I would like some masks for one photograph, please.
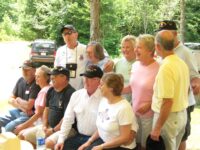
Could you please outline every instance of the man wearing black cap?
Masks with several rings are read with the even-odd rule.
[[[65,43],[67,44],[63,46],[58,49],[56,53],[56,57],[55,59],[54,66],[60,66],[67,67],[70,71],[70,84],[77,90],[83,88],[83,83],[82,78],[78,75],[81,73],[85,70],[87,62],[88,62],[86,49],[86,45],[82,44],[79,42],[78,41],[78,33],[74,26],[72,25],[66,25],[61,28],[61,33]],[[112,62],[114,61],[109,60],[104,66],[104,72],[105,70],[107,72],[112,71],[114,63]],[[106,51],[103,52],[107,55],[104,56],[108,56],[108,55]]]
[[[77,150],[79,146],[86,142],[95,131],[96,129],[96,121],[98,106],[100,101],[102,97],[100,90],[98,87],[100,84],[100,80],[103,74],[102,70],[97,66],[95,65],[91,65],[87,67],[85,72],[79,75],[84,76],[84,88],[74,92],[67,107],[61,127],[61,131],[60,132],[58,141],[56,145],[56,150],[68,149],[71,150]],[[69,138],[68,135],[71,128],[71,126],[74,122],[76,118],[77,122],[78,133],[76,136]]]
[[[51,72],[50,72],[52,84],[52,87],[48,90],[46,98],[46,106],[43,115],[43,126],[40,125],[27,129],[24,139],[28,141],[35,145],[36,143],[36,134],[39,128],[43,128],[44,131],[47,138],[45,143],[47,148],[52,148],[52,146],[56,143],[58,136],[58,132],[56,131],[59,131],[66,107],[67,107],[69,100],[72,94],[75,90],[68,82],[69,82],[69,70],[65,68],[60,66],[53,68]]]
[[[34,111],[33,110],[34,102],[36,98],[39,91],[40,91],[40,87],[35,83],[35,74],[36,68],[35,64],[31,61],[30,60],[26,60],[20,68],[22,68],[22,71],[23,77],[20,78],[17,82],[15,86],[11,97],[9,98],[8,103],[17,109],[13,109],[9,110],[9,115],[4,117],[1,117],[0,120],[0,127],[5,127],[5,131],[10,131],[10,132],[14,131],[15,127],[20,124],[26,121],[32,116]]]
[[[74,26],[72,25],[66,25],[61,28],[61,33],[65,43],[67,44],[63,46],[58,49],[56,53],[56,56],[54,64],[55,68],[57,66],[61,66],[66,67],[66,63],[67,65],[67,66],[70,70],[70,77],[71,75],[70,83],[75,89],[79,89],[82,88],[82,80],[80,76],[78,75],[81,73],[85,70],[86,62],[87,64],[86,49],[86,45],[82,44],[79,42],[78,41],[78,33]]]
[[[173,33],[174,37],[175,46],[174,51],[187,65],[189,69],[190,75],[190,82],[189,101],[189,105],[187,109],[187,122],[184,136],[180,145],[179,150],[185,150],[186,148],[186,141],[189,135],[190,135],[191,125],[190,127],[191,117],[191,112],[194,110],[195,102],[194,94],[198,94],[200,91],[200,75],[198,72],[197,65],[195,61],[194,57],[190,49],[183,45],[183,43],[179,40],[178,36],[177,27],[175,22],[171,20],[163,20],[165,21],[161,21],[159,25],[159,29],[157,31],[167,30]]]

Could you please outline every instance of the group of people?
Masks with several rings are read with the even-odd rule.
[[[190,128],[191,112],[193,111],[195,103],[194,94],[200,93],[200,76],[197,70],[197,66],[189,49],[182,44],[178,38],[177,27],[174,21],[167,20],[160,22],[158,30],[155,36],[148,34],[142,34],[137,37],[130,35],[125,36],[121,42],[121,50],[123,57],[115,63],[110,59],[108,54],[99,42],[92,41],[86,46],[78,42],[78,33],[74,26],[70,25],[62,26],[61,33],[66,44],[57,50],[55,61],[53,70],[43,65],[37,69],[33,61],[26,60],[21,67],[23,76],[17,82],[9,102],[15,109],[10,110],[8,115],[0,117],[0,127],[4,127],[6,131],[14,132],[20,138],[28,141],[35,146],[36,144],[36,134],[38,130],[42,129],[46,137],[45,144],[47,148],[58,150],[101,150],[105,149],[116,150],[136,149],[145,150],[151,149],[147,142],[147,138],[156,141],[163,139],[166,150],[185,150],[187,137],[190,135]],[[155,54],[160,57],[159,61],[155,58]]]

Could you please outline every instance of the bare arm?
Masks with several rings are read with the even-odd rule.
[[[121,145],[126,144],[128,142],[129,142],[131,131],[131,125],[122,125],[124,126],[120,126],[120,135],[117,137],[113,139],[98,146],[96,147],[101,147],[101,149],[104,149],[117,147]]]
[[[19,105],[19,109],[28,111],[32,110],[32,109],[34,105],[35,99],[29,99],[28,101],[24,100],[19,97],[17,97],[16,100]]]
[[[191,84],[193,91],[193,92],[195,95],[200,93],[200,78],[196,77],[195,77],[191,79]]]
[[[127,94],[132,92],[130,85],[129,85],[125,87],[124,87],[122,91],[122,94]]]
[[[170,113],[172,107],[173,101],[172,99],[168,98],[164,98],[163,101],[160,111],[160,113],[157,121],[156,122],[154,129],[151,132],[151,138],[154,140],[158,141],[159,139],[159,138],[161,131],[162,128]]]
[[[45,107],[43,115],[43,126],[44,128],[48,128],[48,117],[49,107]]]

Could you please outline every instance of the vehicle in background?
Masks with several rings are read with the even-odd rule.
[[[38,66],[40,66],[44,64],[48,66],[52,67],[54,63],[56,52],[57,47],[55,41],[44,39],[39,39],[35,40],[35,41],[31,43],[31,47],[30,58],[32,61],[38,64]]]
[[[200,43],[187,42],[183,44],[185,45],[192,50],[192,52],[194,55],[195,59],[197,63],[199,74],[200,72]]]

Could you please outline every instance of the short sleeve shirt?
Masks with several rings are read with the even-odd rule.
[[[13,94],[14,96],[22,98],[23,100],[27,100],[28,101],[30,99],[36,99],[37,96],[40,90],[40,88],[37,84],[36,86],[35,80],[29,84],[25,81],[23,77],[21,77],[17,82],[13,90]]]
[[[70,98],[72,94],[75,90],[70,84],[69,85],[62,90],[63,91],[57,92],[55,91],[53,87],[49,89],[48,93],[47,91],[46,107],[49,107],[48,122],[51,127],[55,127],[60,121],[63,118],[64,114],[64,113],[69,102]]]

